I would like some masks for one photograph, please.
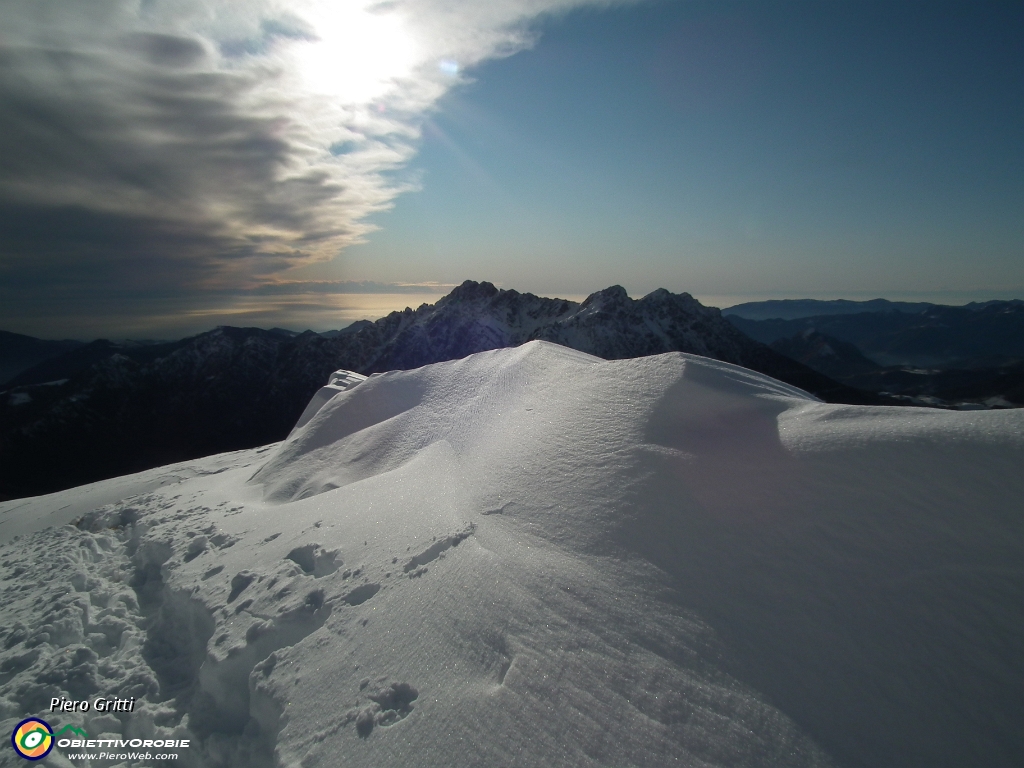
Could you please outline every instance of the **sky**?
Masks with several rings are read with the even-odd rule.
[[[493,0],[98,0],[87,5],[55,0],[6,0],[0,7],[0,328],[47,338],[138,337],[173,338],[224,324],[323,330],[438,298],[464,279],[487,280],[505,288],[576,299],[616,283],[636,297],[662,286],[719,307],[766,298],[883,298],[951,303],[1024,296],[1024,6],[1018,2],[766,0]]]

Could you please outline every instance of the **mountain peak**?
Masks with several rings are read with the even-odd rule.
[[[665,288],[660,287],[643,297],[644,299],[659,300],[663,300],[674,295]],[[684,293],[683,296],[690,296]]]
[[[716,309],[704,306],[690,294],[685,292],[675,294],[664,288],[658,288],[645,296],[640,300],[643,304],[652,305],[675,304],[691,310],[701,310],[705,311],[710,310],[717,311]]]
[[[619,285],[614,285],[604,289],[593,293],[586,298],[581,305],[581,309],[591,308],[598,309],[602,309],[610,307],[617,307],[627,305],[631,301],[625,289]]]
[[[446,303],[451,303],[463,301],[471,301],[483,299],[490,299],[497,295],[500,291],[491,282],[478,282],[470,280],[466,280],[460,285],[453,289],[442,301]]]

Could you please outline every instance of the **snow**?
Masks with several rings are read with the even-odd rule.
[[[342,369],[331,374],[328,384],[320,388],[313,396],[300,416],[294,428],[296,430],[304,426],[323,406],[327,402],[336,395],[353,387],[366,380],[366,376],[350,371]]]
[[[30,715],[124,738],[191,738],[176,766],[894,766],[1020,765],[1023,760],[1024,667],[1024,410],[970,412],[827,405],[786,384],[726,363],[678,353],[609,362],[545,342],[530,343],[419,369],[378,375],[333,395],[282,444],[175,465],[52,495],[0,504],[4,601],[0,658],[0,715],[9,729]],[[137,696],[132,713],[49,713],[50,697]],[[56,747],[42,764],[68,765]],[[0,763],[21,762],[7,749]]]

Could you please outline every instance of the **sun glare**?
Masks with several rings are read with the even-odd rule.
[[[417,46],[402,17],[396,13],[372,13],[363,4],[328,2],[314,4],[303,15],[314,28],[318,39],[296,43],[291,51],[305,86],[313,93],[334,97],[342,103],[366,103],[386,94],[395,80],[410,74],[417,62]]]

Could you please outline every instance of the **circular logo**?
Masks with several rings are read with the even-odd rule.
[[[29,760],[39,760],[47,756],[51,750],[54,742],[52,729],[46,721],[36,718],[29,718],[19,723],[12,734],[11,741],[16,752],[22,757]]]

